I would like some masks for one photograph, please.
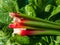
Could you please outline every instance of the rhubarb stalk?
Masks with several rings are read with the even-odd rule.
[[[48,31],[41,30],[43,31],[38,30],[40,31],[35,30],[37,31],[33,30],[23,30],[19,31],[17,30],[15,34],[17,34],[23,36],[35,35],[60,35],[60,32],[58,31],[49,31],[47,30]]]
[[[26,21],[22,23],[25,25],[34,27],[43,28],[48,28],[55,29],[59,29],[60,31],[60,26],[55,25],[46,23],[33,21]]]
[[[47,23],[42,22],[30,21],[26,21],[25,19],[21,20],[22,19],[16,16],[18,15],[19,17],[19,14],[15,13],[17,14],[13,13],[9,13],[11,14],[9,15],[13,17],[13,22],[20,22],[18,23],[25,25],[23,24],[30,26],[42,28],[48,28],[55,29],[59,29],[60,31],[60,26]]]
[[[47,23],[51,24],[58,25],[60,26],[60,24],[58,23],[53,22],[46,20],[40,19],[42,18],[33,17],[27,16],[21,13],[19,13],[19,16],[25,18],[33,21],[37,21]]]
[[[16,17],[22,17],[29,20],[42,22],[45,23],[54,24],[55,25],[59,25],[60,27],[60,24],[53,22],[41,19],[42,18],[33,17],[27,16],[21,13],[17,13],[11,12],[10,15],[13,16],[14,15]]]

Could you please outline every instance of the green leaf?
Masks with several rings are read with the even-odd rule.
[[[44,11],[44,10],[46,6],[47,5],[52,3],[54,1],[52,0],[34,0],[36,6],[40,8],[40,11]]]
[[[1,9],[6,11],[7,12],[16,12],[17,7],[16,6],[17,1],[15,0],[1,0],[0,7]],[[16,8],[15,9],[15,7],[16,7]]]
[[[14,38],[15,41],[21,44],[29,44],[30,42],[30,40],[28,36],[25,36],[15,35]]]
[[[13,43],[11,40],[11,38],[9,38],[6,43],[6,45],[20,45],[20,44],[14,41]]]
[[[0,22],[0,29],[2,29],[5,25],[5,24]]]
[[[55,41],[54,39],[55,45],[60,45],[60,36],[58,36],[57,36]]]
[[[9,24],[10,23],[12,19],[9,17],[9,13],[8,12],[6,13],[0,13],[0,22],[2,23]]]
[[[51,4],[48,4],[45,8],[45,12],[49,12],[51,8]]]
[[[6,42],[8,38],[2,30],[0,32],[0,45],[5,45]]]
[[[36,17],[35,11],[31,5],[30,3],[30,5],[26,5],[25,7],[25,11],[26,15],[33,17]]]
[[[54,16],[60,12],[60,5],[55,8],[57,9],[54,9],[51,13],[51,15],[47,18],[49,19]]]
[[[59,5],[60,5],[60,0],[56,0],[56,4]]]

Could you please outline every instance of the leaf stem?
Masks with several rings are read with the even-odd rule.
[[[33,27],[44,28],[56,29],[59,29],[60,31],[60,26],[47,23],[40,22],[32,21],[28,21],[24,22],[25,25]]]
[[[21,17],[34,21],[42,22],[51,24],[58,25],[60,26],[60,24],[58,23],[53,22],[46,20],[40,18],[34,17],[27,16],[21,13],[20,12],[20,17]]]

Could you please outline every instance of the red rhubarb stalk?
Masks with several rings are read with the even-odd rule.
[[[33,30],[20,30],[20,33],[17,29],[18,33],[17,31],[16,34],[23,36],[35,35],[60,35],[60,32],[56,31],[47,31],[41,30],[43,31],[39,31],[35,30],[37,31]]]
[[[24,27],[24,25],[19,23],[14,23],[16,24],[9,24],[9,28],[20,28]]]
[[[19,18],[20,20],[20,24],[21,24],[25,25],[23,24],[30,26],[37,27],[42,28],[40,27],[44,28],[48,28],[55,29],[59,29],[60,31],[60,26],[51,24],[45,22],[44,24],[44,22],[40,22],[32,21],[26,21],[24,18],[23,21]],[[17,21],[16,20],[16,19],[18,20],[18,18],[16,18],[17,17],[15,16],[16,17],[14,18],[13,18],[15,21],[15,22],[19,22]],[[16,15],[19,15],[17,14],[13,14]],[[11,13],[10,15],[12,15]]]

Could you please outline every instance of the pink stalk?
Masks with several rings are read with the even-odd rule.
[[[14,24],[9,24],[9,28],[20,28],[25,27],[21,24],[18,23]]]
[[[40,31],[42,30],[39,31],[35,30],[21,30],[20,34],[18,35],[24,36],[35,35],[60,35],[60,32],[56,31],[52,31],[48,30],[44,31],[45,30]]]
[[[14,12],[10,12],[9,15],[11,18],[16,17],[20,17],[19,14],[19,13]]]

